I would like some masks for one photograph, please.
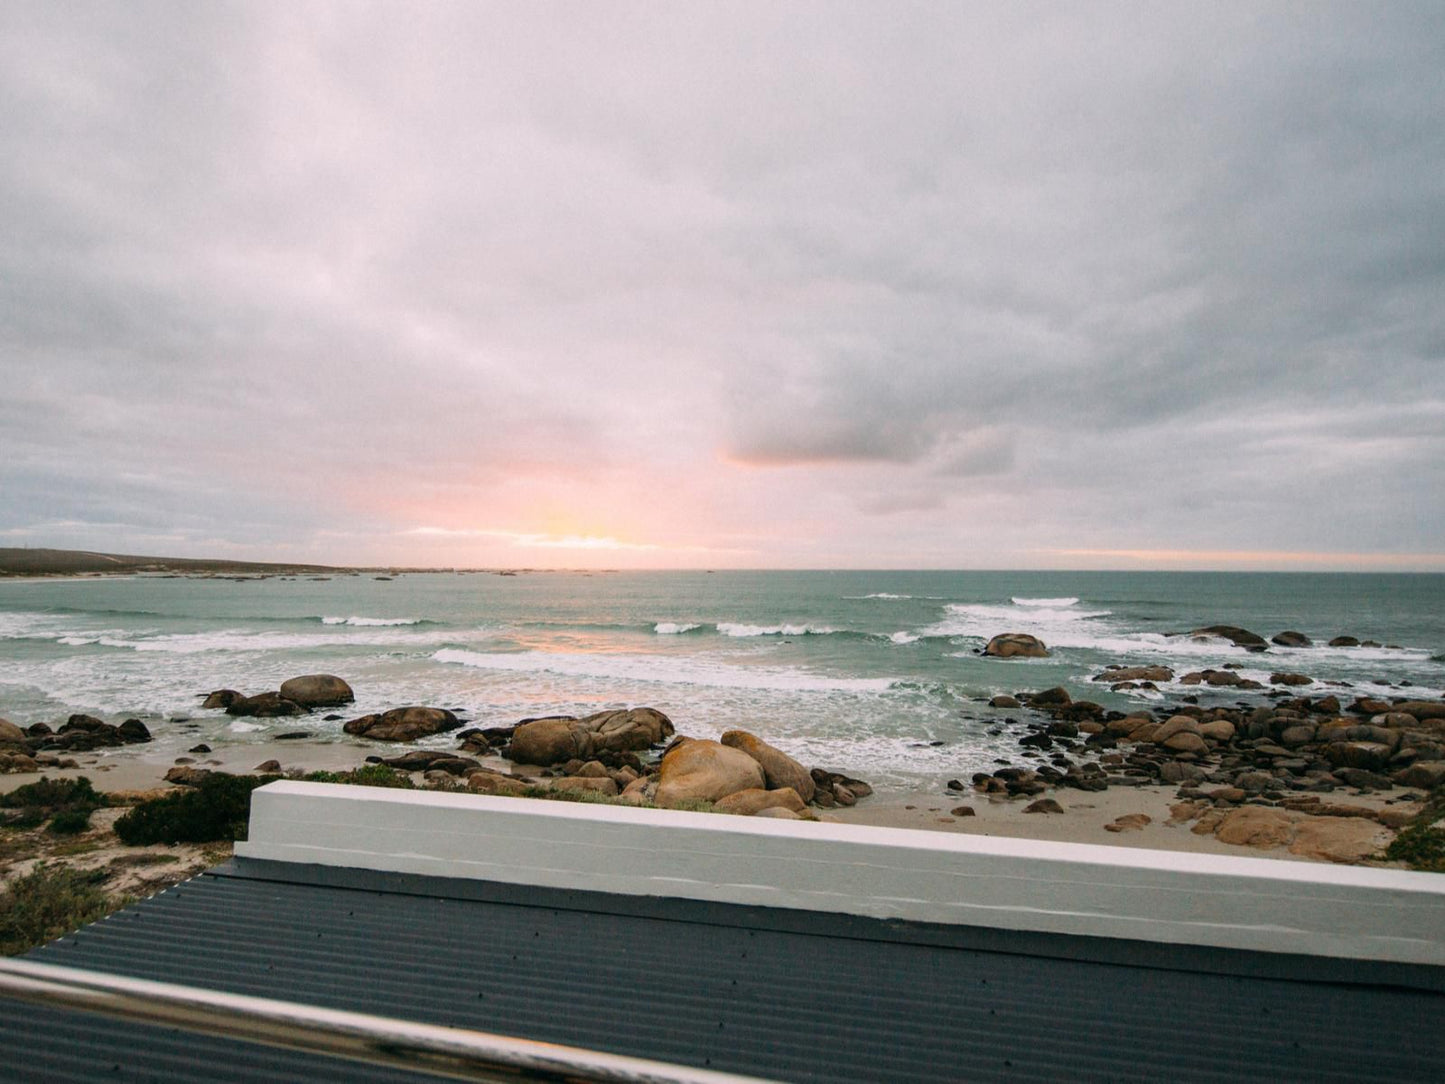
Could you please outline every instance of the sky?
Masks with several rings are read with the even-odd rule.
[[[1445,570],[1445,18],[1438,3],[345,3],[11,3],[0,4],[0,545],[355,564],[651,568],[1224,568]]]

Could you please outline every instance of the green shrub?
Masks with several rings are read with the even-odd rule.
[[[1383,853],[1386,859],[1403,862],[1412,870],[1445,873],[1445,828],[1438,823],[1445,819],[1445,786],[1436,788],[1428,799],[1422,812],[1396,836]]]
[[[251,792],[257,787],[275,780],[276,776],[234,775],[216,772],[204,778],[196,787],[183,789],[143,803],[116,820],[114,828],[122,842],[134,846],[162,843],[232,841],[245,838],[249,816]]]
[[[95,792],[88,778],[80,777],[73,779],[57,779],[43,778],[34,783],[24,785],[0,797],[0,807],[16,810],[13,814],[0,815],[0,826],[18,829],[35,828],[49,819],[67,814],[62,823],[81,825],[76,828],[58,830],[63,831],[79,831],[88,826],[90,813],[107,805],[105,797]]]
[[[91,811],[87,809],[67,809],[54,815],[47,826],[49,832],[59,835],[77,834],[86,830],[90,827],[90,821]]]
[[[106,877],[105,871],[81,871],[63,867],[51,867],[41,863],[29,874],[12,882],[0,894],[0,955],[15,955],[64,935],[107,914],[113,906],[98,886]]]

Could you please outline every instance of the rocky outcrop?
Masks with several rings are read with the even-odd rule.
[[[227,715],[242,717],[259,717],[264,718],[285,717],[304,714],[306,709],[293,701],[283,698],[278,692],[270,691],[251,696],[236,696],[224,707]]]
[[[1287,630],[1278,633],[1271,638],[1271,642],[1279,646],[1300,648],[1313,646],[1310,638],[1302,632],[1291,630]]]
[[[1049,653],[1044,643],[1032,635],[1021,633],[1003,633],[995,636],[989,640],[983,651],[983,655],[999,658],[1030,657],[1047,657]]]
[[[320,707],[345,705],[354,701],[353,691],[347,682],[337,676],[326,674],[312,674],[289,679],[280,685],[279,696],[308,709]]]
[[[74,714],[54,733],[46,727],[38,731],[34,726],[25,740],[31,750],[64,750],[72,752],[83,752],[132,744],[148,743],[153,740],[150,732],[139,719],[128,719],[117,727],[89,715]]]
[[[714,805],[714,810],[719,813],[752,816],[769,809],[786,809],[797,814],[805,813],[805,804],[791,786],[774,789],[763,789],[753,788],[736,792],[720,799]]]
[[[1222,625],[1213,625],[1192,630],[1190,635],[1194,637],[1210,637],[1227,639],[1236,645],[1251,651],[1266,651],[1269,644],[1260,636],[1248,630],[1236,626]]]
[[[27,736],[22,729],[6,719],[0,718],[0,744],[13,745],[22,745],[26,743]]]
[[[700,739],[682,739],[663,756],[659,769],[655,803],[661,807],[672,808],[693,802],[715,802],[737,792],[750,789],[766,789],[766,779],[761,765],[746,753],[715,741]]]
[[[792,788],[804,804],[811,801],[815,792],[815,784],[808,770],[795,760],[751,733],[740,730],[729,730],[720,737],[721,744],[740,750],[756,761],[762,768],[768,789]]]
[[[348,721],[342,727],[346,733],[377,741],[403,742],[460,728],[461,722],[450,710],[414,706],[394,709],[380,714],[372,714]]]
[[[1160,665],[1131,666],[1111,665],[1090,680],[1097,682],[1104,682],[1113,684],[1131,681],[1165,682],[1172,681],[1174,677],[1174,671],[1168,667]]]
[[[666,715],[650,707],[605,711],[580,719],[568,715],[522,721],[513,731],[506,755],[516,762],[544,766],[559,764],[575,759],[588,759],[599,754],[643,751],[661,743],[674,734],[674,727]]]

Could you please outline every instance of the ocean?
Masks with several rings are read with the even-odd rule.
[[[76,711],[113,721],[139,716],[156,735],[158,756],[196,743],[269,747],[277,734],[305,729],[317,740],[356,743],[358,755],[387,750],[342,735],[340,719],[235,719],[199,708],[200,697],[217,687],[260,693],[295,675],[325,671],[346,678],[358,697],[344,717],[413,703],[452,708],[476,726],[506,725],[530,716],[649,704],[669,714],[681,733],[708,738],[734,727],[751,730],[804,762],[864,778],[884,792],[930,788],[1016,755],[1021,714],[988,707],[993,695],[1063,685],[1073,694],[1124,710],[1195,694],[1206,705],[1263,696],[1177,683],[1190,670],[1231,665],[1266,684],[1272,671],[1297,671],[1338,685],[1335,693],[1438,697],[1445,686],[1445,575],[1081,572],[603,572],[446,573],[245,579],[138,577],[0,581],[0,715],[21,725],[62,722]],[[1317,646],[1252,654],[1223,640],[1173,635],[1211,624],[1240,625],[1267,638],[1285,629],[1304,631]],[[1176,682],[1117,694],[1090,679],[1110,663],[1168,665]],[[1002,632],[1030,632],[1048,644],[1049,658],[997,660],[977,654],[989,637]],[[1326,647],[1339,634],[1392,646]],[[456,738],[443,734],[420,745],[452,749]]]

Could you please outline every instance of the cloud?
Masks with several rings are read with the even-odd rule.
[[[653,559],[686,563],[710,547],[764,563],[1010,563],[1047,549],[1428,553],[1443,530],[1438,423],[1445,406],[1445,95],[1432,5],[1217,8],[1163,4],[733,8],[711,5],[330,7],[260,3],[222,8],[100,3],[7,10],[0,63],[0,530],[39,532],[58,519],[97,524],[83,542],[98,549],[167,531],[201,544],[290,547],[317,559],[408,561],[408,525],[498,524],[521,537],[648,539]]]

